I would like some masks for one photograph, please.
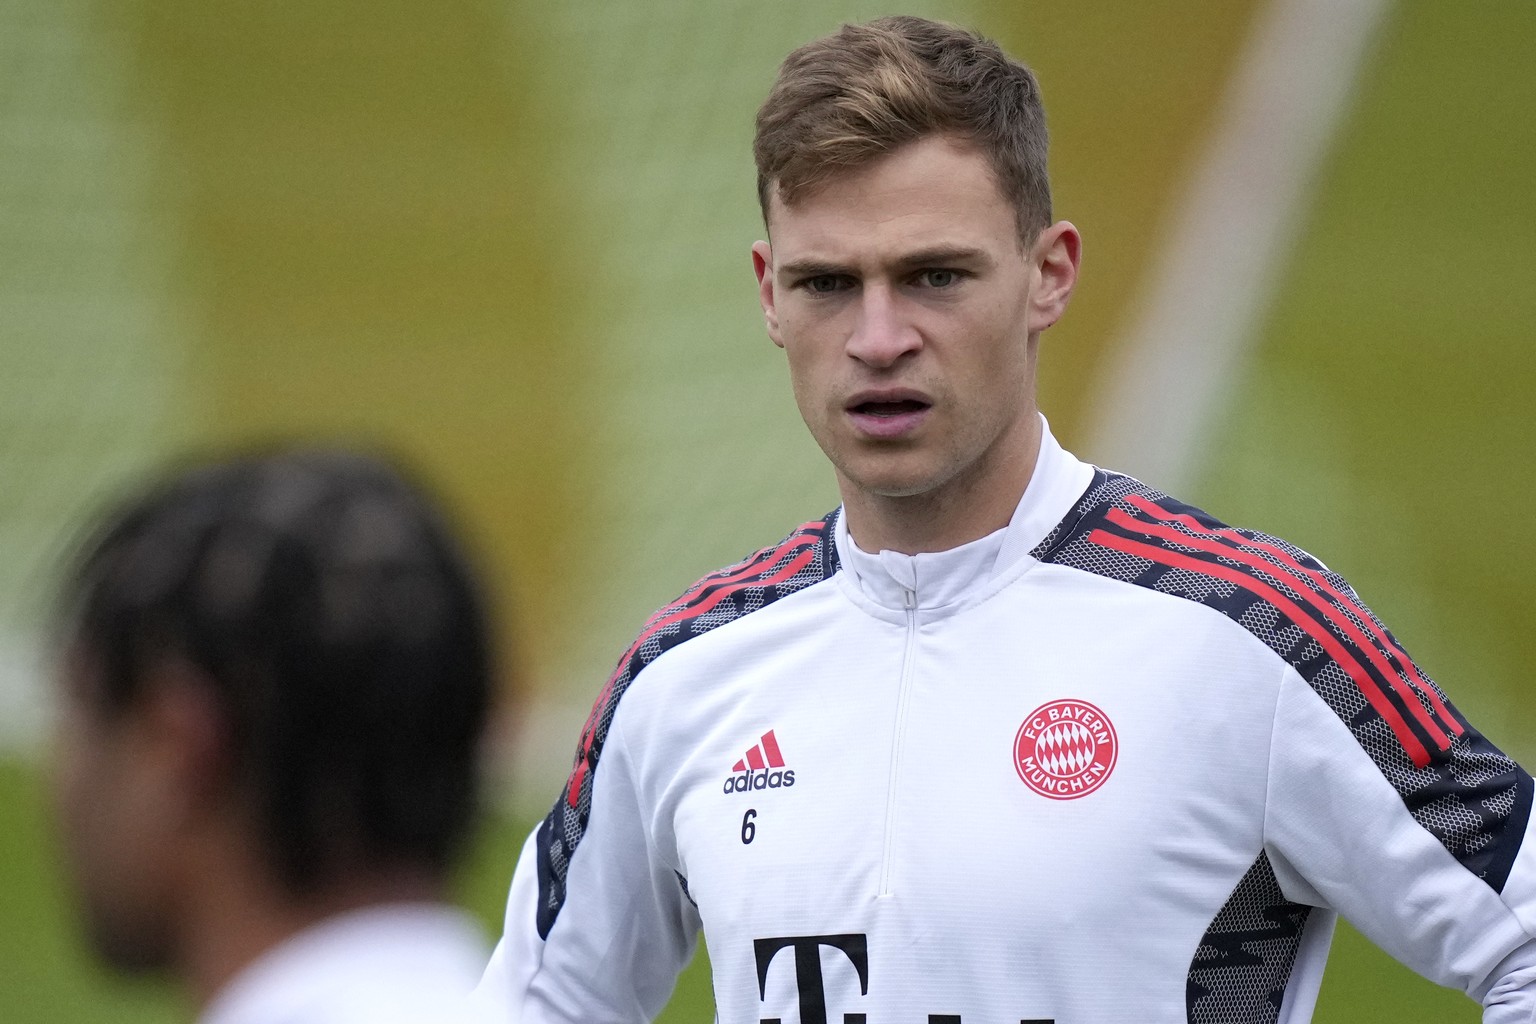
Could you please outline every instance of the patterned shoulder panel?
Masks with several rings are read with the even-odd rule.
[[[1416,818],[1466,867],[1500,892],[1514,861],[1532,805],[1532,778],[1467,723],[1345,581],[1301,549],[1266,534],[1230,527],[1131,478],[1100,470],[1077,507],[1033,553],[1038,558],[1190,600],[1228,615],[1290,664],[1346,725]]]
[[[565,885],[571,857],[585,833],[590,815],[593,777],[617,706],[642,669],[667,651],[692,638],[733,621],[835,574],[839,566],[833,536],[834,512],[819,520],[804,524],[777,545],[763,549],[735,565],[706,576],[688,589],[682,596],[653,615],[622,657],[597,697],[582,730],[573,767],[565,791],[539,829],[537,859],[540,894],[537,923],[540,938],[547,938],[565,899]]]

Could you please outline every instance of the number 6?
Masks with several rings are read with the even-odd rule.
[[[746,810],[742,819],[741,832],[741,840],[744,845],[752,843],[755,837],[757,828],[754,822],[758,811],[754,808]]]

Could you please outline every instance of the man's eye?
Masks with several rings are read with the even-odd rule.
[[[956,271],[950,270],[926,270],[919,275],[919,279],[925,287],[938,288],[948,288],[957,282],[959,277]]]
[[[805,285],[808,290],[814,293],[823,294],[830,293],[838,290],[841,283],[837,276],[828,274],[812,276],[806,280]]]

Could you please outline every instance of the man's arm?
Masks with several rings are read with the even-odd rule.
[[[676,647],[831,576],[836,566],[830,535],[836,513],[801,525],[785,539],[699,581],[649,619],[598,696],[583,730],[574,767],[563,793],[522,853],[510,894],[505,932],[478,992],[480,998],[520,1009],[525,1022],[636,1022],[650,1020],[662,1009],[695,945],[701,921],[680,874],[671,824],[647,797],[665,787],[672,771],[663,747],[628,693],[645,668]],[[639,714],[633,748],[626,743],[624,729]],[[653,768],[648,783],[641,782],[640,758]],[[670,711],[659,717],[676,722]]]
[[[644,817],[631,763],[618,729],[612,728],[594,769],[580,769],[574,792],[589,786],[590,802],[584,823],[565,793],[524,845],[511,885],[503,934],[474,997],[497,1020],[534,1024],[638,1024],[653,1019],[666,1004],[679,973],[692,956],[700,921],[675,872],[657,855],[650,822]]]
[[[1483,1003],[1485,1024],[1536,1023],[1536,842],[1530,836],[1531,777],[1470,726],[1437,693],[1422,706],[1446,709],[1425,719],[1443,726],[1438,735],[1422,729],[1428,759],[1410,757],[1388,728],[1346,724],[1338,711],[1296,673],[1288,672],[1277,703],[1265,831],[1267,850],[1286,897],[1297,902],[1334,908],[1392,956],[1435,982],[1460,989]],[[1416,669],[1403,672],[1404,681],[1433,688]]]

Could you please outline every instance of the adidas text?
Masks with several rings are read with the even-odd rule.
[[[796,780],[793,769],[773,770],[765,770],[740,773],[728,777],[724,782],[723,793],[741,793],[776,788],[786,788],[792,786]]]

